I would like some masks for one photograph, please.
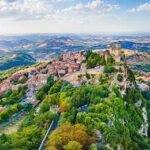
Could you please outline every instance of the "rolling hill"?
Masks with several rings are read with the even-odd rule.
[[[17,54],[16,54],[9,56],[0,58],[0,71],[8,69],[13,67],[24,66],[31,65],[35,63],[36,61],[33,57],[27,54],[21,53]]]

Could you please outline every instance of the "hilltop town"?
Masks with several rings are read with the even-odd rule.
[[[70,52],[64,55],[52,60],[53,61],[43,63],[37,66],[29,67],[25,69],[16,72],[0,84],[0,94],[6,93],[5,92],[10,89],[12,90],[16,90],[21,86],[28,85],[28,89],[32,91],[37,91],[47,82],[47,78],[51,75],[55,74],[56,76],[56,81],[58,77],[59,78],[62,78],[75,84],[76,85],[78,85],[78,75],[82,74],[86,74],[88,72],[92,74],[98,74],[102,72],[103,66],[101,65],[97,66],[93,69],[92,70],[88,69],[87,68],[85,64],[86,56],[87,51],[83,50],[84,51],[76,52]],[[103,56],[104,56],[106,61],[111,55],[115,61],[115,62],[120,63],[125,60],[125,56],[133,54],[132,53],[132,51],[128,51],[122,50],[120,45],[118,42],[117,44],[113,44],[108,46],[108,49],[107,49],[103,51],[95,51],[98,55]],[[14,85],[12,81],[17,80],[19,81],[23,79],[27,79],[25,84],[18,84]],[[146,73],[145,77],[144,75],[137,78],[139,79],[143,79],[143,81],[148,82],[150,79]],[[141,87],[143,91],[145,87],[149,87],[145,85],[141,85]],[[74,79],[69,79],[72,78]]]
[[[11,84],[12,81],[17,80],[23,80],[21,79],[26,78],[28,79],[27,82],[28,85],[32,85],[36,84],[37,89],[40,89],[41,86],[46,83],[48,76],[54,74],[58,74],[58,77],[62,77],[66,75],[68,75],[81,70],[85,70],[84,71],[85,74],[86,67],[84,63],[85,59],[86,51],[81,51],[79,52],[71,52],[60,57],[55,59],[54,60],[35,67],[29,67],[29,68],[18,71],[8,78],[1,83],[0,88],[0,94],[2,94],[9,89],[15,90],[16,89],[20,86],[22,86],[19,84],[15,85]],[[123,57],[123,52],[122,54],[121,49],[117,44],[117,48],[115,47],[110,47],[110,49],[109,50],[97,52],[100,56],[103,56],[104,54],[105,59],[111,55],[112,55],[116,62],[121,62],[121,58]]]

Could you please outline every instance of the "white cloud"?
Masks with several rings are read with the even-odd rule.
[[[0,2],[0,18],[6,19],[19,20],[25,20],[44,19],[64,19],[61,17],[67,18],[72,15],[73,15],[76,17],[78,14],[79,16],[82,14],[86,15],[95,14],[103,15],[108,13],[114,9],[118,9],[120,7],[117,5],[113,5],[106,3],[102,0],[93,0],[85,4],[81,3],[77,3],[75,6],[71,6],[65,7],[65,5],[64,4],[64,8],[57,8],[57,5],[54,7],[55,4],[61,2],[63,6],[63,2],[67,2],[67,0],[2,0]]]
[[[129,12],[146,12],[144,11],[149,12],[150,12],[150,3],[146,3],[142,4],[136,7],[129,10]]]
[[[114,9],[119,9],[119,6],[117,5],[113,5],[105,3],[103,0],[93,0],[92,2],[88,2],[87,4],[80,3],[75,5],[76,6],[72,6],[63,10],[65,12],[72,12],[85,13],[89,13],[93,12],[95,13],[106,12],[104,13],[112,11]]]
[[[52,7],[53,4],[60,2],[64,2],[66,0],[1,0],[0,3],[0,18],[3,18],[8,19],[6,18],[17,20],[21,19],[23,20],[40,19],[44,18],[46,14],[53,13],[51,14],[55,13],[55,11]]]
[[[110,20],[114,21],[116,17],[114,11],[114,10],[119,9],[119,5],[114,5],[107,3],[103,0],[90,0],[86,2],[74,0],[6,0],[0,0],[0,33],[14,33],[43,32],[95,32],[101,30],[103,31],[106,27],[110,26]],[[109,22],[107,25],[106,22]],[[58,5],[59,2],[59,7]]]
[[[6,1],[2,0],[0,3],[0,17],[6,18],[17,19],[27,17],[29,17],[29,19],[33,17],[35,17],[35,19],[38,15],[39,16],[46,11],[46,10],[44,3],[44,2],[37,0],[18,0],[11,2],[13,1],[9,2],[11,1]]]

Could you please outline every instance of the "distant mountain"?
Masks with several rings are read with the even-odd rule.
[[[16,54],[9,56],[0,58],[0,71],[8,69],[13,67],[24,66],[31,65],[35,63],[36,61],[33,57],[27,54],[19,53],[21,54]]]
[[[49,48],[58,47],[62,48],[66,48],[66,44],[60,40],[61,41],[57,40],[47,40],[43,42],[38,45],[38,48],[47,48],[45,49]]]
[[[141,52],[137,51],[133,52],[135,51],[130,50],[130,53],[128,49],[128,55],[126,55],[126,60],[128,64],[129,65],[130,65],[133,70],[143,71],[146,72],[150,72],[150,52],[148,51]]]
[[[114,43],[117,41],[121,41],[121,44],[122,48],[126,49],[135,50],[146,51],[150,51],[150,39],[149,37],[127,36],[106,36],[94,35],[90,35],[78,34],[80,35],[72,34],[31,34],[27,35],[23,35],[17,36],[18,35],[10,36],[0,36],[0,57],[11,55],[24,52],[30,55],[38,61],[42,61],[49,60],[55,57],[62,55],[67,52],[72,52],[79,51],[83,49],[91,50],[100,49],[105,49],[107,48],[109,43]]]
[[[121,47],[125,49],[136,50],[148,51],[149,50],[150,52],[150,43],[142,43],[144,42],[140,43],[141,42],[137,43],[139,42],[125,41],[120,41],[121,45]]]
[[[21,40],[17,40],[13,41],[15,40],[10,41],[8,40],[4,40],[0,41],[0,56],[7,56],[9,54],[15,54],[13,53],[17,50],[19,50],[20,53],[22,50],[26,50],[31,47],[33,47],[34,43],[33,41],[30,41],[26,39],[19,39]]]
[[[19,46],[33,43],[33,42],[26,39],[22,39],[13,41],[5,40],[0,41],[0,47],[3,47],[1,46],[5,47],[6,47],[6,46],[11,48]]]

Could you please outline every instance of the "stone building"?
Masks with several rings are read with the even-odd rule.
[[[111,44],[108,46],[110,55],[112,55],[112,56],[116,62],[121,62],[121,60],[123,56],[123,51],[122,53],[120,42],[118,42],[114,44]]]

